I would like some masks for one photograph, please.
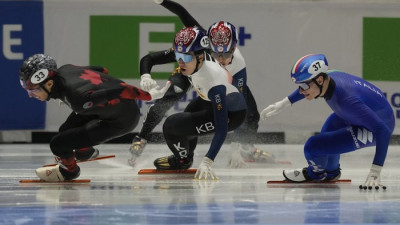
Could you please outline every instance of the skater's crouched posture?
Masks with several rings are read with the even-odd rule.
[[[208,52],[223,66],[232,74],[232,83],[244,97],[247,105],[247,112],[245,120],[241,126],[234,130],[234,137],[231,146],[233,151],[228,162],[228,167],[236,168],[248,166],[245,161],[252,162],[275,163],[275,157],[271,154],[261,150],[254,146],[254,142],[256,138],[260,116],[255,99],[250,89],[247,84],[248,79],[246,62],[238,47],[238,37],[235,26],[229,22],[225,21],[220,21],[211,25],[207,32],[210,43],[210,48]],[[179,73],[178,70],[169,78],[172,82],[170,89],[162,99],[156,101],[149,110],[140,133],[133,140],[130,149],[132,156],[128,163],[134,167],[137,158],[141,155],[146,145],[151,132],[162,119],[165,114],[186,92],[190,86],[190,84],[187,77]],[[176,62],[174,49],[169,49],[164,51],[150,53],[142,58],[140,62],[141,88],[146,90],[157,85],[156,81],[151,78],[151,70],[154,65]],[[197,27],[201,30],[206,31],[181,4],[171,0],[153,0],[178,16],[185,27]]]
[[[187,169],[191,167],[198,136],[206,134],[215,133],[209,149],[199,166],[195,178],[202,179],[217,179],[212,169],[213,162],[226,138],[227,132],[233,130],[241,125],[245,118],[247,109],[245,100],[242,94],[231,83],[232,77],[230,73],[224,68],[210,55],[204,51],[209,45],[208,38],[203,30],[196,27],[187,27],[178,32],[175,37],[174,45],[175,55],[182,75],[187,76],[199,96],[188,105],[183,113],[179,113],[172,115],[166,119],[163,128],[163,133],[169,148],[173,153],[173,155],[156,159],[154,163],[157,169],[166,170]]]
[[[347,73],[328,69],[328,63],[324,54],[313,54],[302,57],[294,64],[291,74],[291,79],[298,85],[298,89],[286,98],[269,106],[262,111],[261,116],[264,119],[280,112],[287,106],[305,98],[311,100],[322,96],[333,112],[327,119],[321,129],[321,133],[310,137],[304,145],[304,154],[308,164],[305,168],[293,170],[284,170],[283,174],[286,179],[292,182],[306,182],[333,181],[339,179],[341,172],[339,161],[341,154],[372,146],[376,149],[371,168],[366,180],[360,188],[368,189],[383,187],[380,183],[380,174],[386,158],[389,143],[395,124],[393,110],[380,89],[367,81]]]
[[[58,165],[53,167],[43,167],[36,170],[38,177],[45,181],[62,181],[76,179],[80,174],[80,169],[75,160],[85,160],[98,156],[98,151],[92,147],[125,134],[134,129],[138,122],[140,113],[135,99],[150,100],[161,98],[169,87],[168,83],[163,89],[154,88],[148,92],[127,84],[120,80],[107,75],[107,70],[102,67],[89,66],[83,67],[71,65],[65,65],[58,68],[54,59],[44,54],[37,54],[30,57],[23,62],[19,72],[21,86],[28,92],[29,97],[33,97],[41,101],[47,101],[51,99],[59,99],[74,110],[60,128],[58,134],[53,137],[50,143],[51,150],[55,156]]]

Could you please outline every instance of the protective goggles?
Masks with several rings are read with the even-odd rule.
[[[23,88],[27,91],[29,96],[33,96],[32,95],[37,93],[41,91],[41,89],[40,85],[28,84],[28,85],[24,82],[21,81],[21,84]]]
[[[233,54],[233,51],[228,51],[230,52],[211,52],[211,54],[214,58],[218,59],[219,57],[223,57],[225,59],[231,58]]]
[[[310,84],[314,81],[310,81],[308,82],[300,83],[299,86],[300,89],[304,91],[308,90],[309,88],[310,90]]]
[[[185,64],[186,63],[193,61],[193,56],[189,54],[187,54],[175,52],[176,61],[182,60]]]
[[[35,95],[37,93],[41,91],[41,87],[39,87],[35,89],[25,89],[28,93],[29,96]]]

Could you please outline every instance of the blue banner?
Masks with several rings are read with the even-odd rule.
[[[1,70],[0,77],[0,95],[2,98],[0,105],[0,130],[35,129],[43,129],[45,126],[45,120],[46,104],[35,99],[30,98],[25,90],[21,88],[18,73],[20,67],[25,58],[37,53],[44,53],[44,47],[43,10],[43,1],[0,1],[0,21],[1,27],[0,44],[0,66]]]

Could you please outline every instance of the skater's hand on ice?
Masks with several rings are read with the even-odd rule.
[[[171,81],[167,81],[166,85],[162,88],[160,90],[158,85],[154,88],[149,91],[150,94],[152,99],[150,100],[154,100],[162,98],[167,91],[171,85]]]
[[[263,110],[260,115],[261,119],[264,120],[271,116],[275,115],[279,113],[285,108],[291,105],[290,99],[289,101],[288,97],[287,97],[282,100],[270,105]]]
[[[366,190],[368,188],[370,191],[373,187],[374,188],[377,190],[381,187],[386,190],[386,186],[385,186],[380,183],[381,181],[380,175],[382,167],[374,164],[372,164],[372,166],[366,180],[364,184],[359,186],[360,189],[362,189]]]
[[[241,148],[239,143],[237,142],[233,142],[231,143],[232,153],[230,159],[229,159],[227,167],[230,168],[247,168],[248,166],[246,162],[244,161],[242,156],[240,152],[241,152]]]
[[[208,179],[213,180],[217,180],[219,179],[216,175],[212,170],[213,160],[209,159],[208,157],[204,157],[198,168],[194,178],[197,179],[203,179],[207,180]]]
[[[141,75],[140,85],[141,89],[142,89],[148,92],[152,89],[156,87],[157,87],[157,82],[151,78],[151,75],[146,73],[146,74]]]

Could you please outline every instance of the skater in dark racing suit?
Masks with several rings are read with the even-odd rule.
[[[147,114],[140,133],[135,137],[130,148],[131,158],[127,161],[131,166],[135,166],[136,160],[142,153],[149,139],[149,135],[157,125],[161,122],[167,111],[183,97],[191,87],[191,85],[187,77],[181,74],[178,66],[172,74],[169,79],[171,86],[162,98],[155,101],[153,105],[151,105]],[[140,62],[140,72],[142,75],[141,87],[145,90],[155,87],[151,85],[149,86],[143,84],[143,80],[147,80],[146,76],[150,77],[150,73],[153,65],[176,62],[174,50],[173,48],[167,50],[151,53],[143,57]],[[153,79],[149,78],[150,79],[156,83]]]
[[[225,66],[231,73],[233,77],[233,83],[239,90],[244,95],[248,109],[245,121],[242,126],[235,130],[234,138],[235,140],[232,144],[233,151],[228,166],[231,167],[246,167],[244,160],[249,161],[273,163],[275,158],[270,154],[255,147],[253,143],[257,134],[258,124],[260,117],[255,100],[247,84],[246,64],[242,55],[236,45],[237,41],[236,28],[228,22],[221,21],[210,26],[209,38],[212,39],[211,44],[213,55],[218,62]],[[166,112],[186,93],[190,86],[187,78],[179,73],[174,72],[170,79],[173,82],[171,88],[163,98],[156,101],[149,110],[140,132],[134,139],[130,148],[132,156],[128,163],[134,167],[136,159],[142,154],[150,134],[153,130],[161,121]],[[158,84],[152,79],[150,73],[153,65],[175,62],[174,49],[162,51],[148,54],[142,58],[140,67],[141,79],[141,89],[148,90]],[[206,30],[190,15],[186,9],[176,2],[169,0],[153,0],[157,3],[160,4],[178,16],[186,27],[195,26],[204,31]],[[219,42],[221,39],[227,41],[224,43]],[[224,45],[224,49],[219,47]],[[219,31],[225,31],[224,33]]]
[[[169,148],[174,155],[158,158],[154,162],[155,167],[159,170],[177,170],[190,168],[192,164],[198,136],[209,134],[214,134],[209,149],[203,158],[199,166],[195,175],[195,179],[218,179],[212,169],[213,163],[225,140],[228,131],[232,131],[241,125],[245,118],[247,109],[244,97],[232,83],[232,75],[211,56],[205,50],[209,45],[208,38],[205,32],[196,27],[186,27],[178,32],[175,37],[174,42],[175,57],[178,62],[181,73],[187,77],[199,96],[188,105],[182,113],[177,113],[168,117],[163,126],[163,133]]]
[[[136,99],[140,99],[149,101],[162,97],[169,87],[169,83],[160,90],[156,87],[147,92],[108,75],[106,69],[102,67],[88,66],[84,67],[71,65],[65,65],[57,68],[56,62],[52,57],[42,54],[36,54],[25,60],[22,65],[19,72],[21,86],[28,92],[29,97],[33,97],[41,101],[47,101],[51,99],[59,99],[70,107],[73,111],[64,123],[60,126],[59,131],[50,142],[50,148],[59,165],[52,167],[44,167],[37,169],[36,173],[41,180],[48,181],[60,181],[76,179],[80,174],[80,169],[75,160],[85,160],[91,157],[95,157],[99,152],[91,146],[97,145],[130,132],[137,125],[140,114]]]

